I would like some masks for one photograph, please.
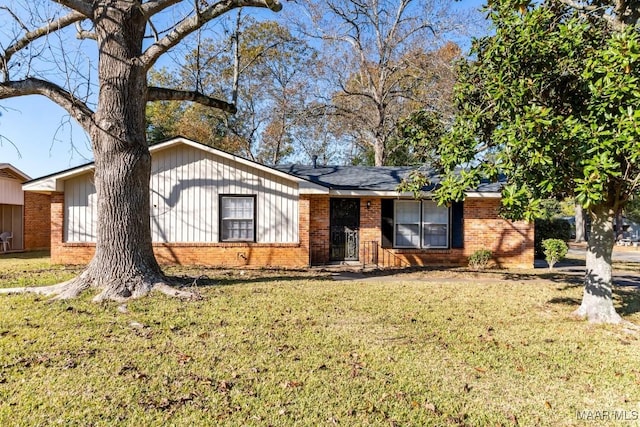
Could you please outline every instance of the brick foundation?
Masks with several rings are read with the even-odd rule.
[[[308,252],[298,244],[252,244],[234,243],[227,244],[155,243],[153,247],[156,258],[161,265],[192,265],[238,267],[274,267],[299,268],[308,266]],[[67,243],[62,245],[52,255],[52,263],[59,264],[87,264],[93,256],[95,251],[95,243]]]

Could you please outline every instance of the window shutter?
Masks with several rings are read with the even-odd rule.
[[[381,199],[381,221],[382,243],[382,248],[391,248],[393,245],[394,223],[394,199]]]
[[[464,217],[463,219],[464,203],[462,202],[453,202],[451,206],[452,217],[451,222],[451,248],[464,248]]]

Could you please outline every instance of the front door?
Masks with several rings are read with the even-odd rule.
[[[359,239],[358,235],[360,215],[360,199],[354,198],[332,198],[330,201],[330,261],[354,261],[359,259]]]

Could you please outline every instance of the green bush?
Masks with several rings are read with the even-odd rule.
[[[469,258],[468,263],[469,267],[480,270],[484,269],[488,266],[489,262],[493,256],[491,251],[487,249],[480,249],[471,254]]]
[[[535,239],[534,237],[535,254],[536,258],[544,258],[544,249],[542,245],[542,242],[547,239],[559,239],[567,243],[571,237],[571,225],[568,220],[560,219],[539,219],[535,221]]]
[[[565,257],[568,251],[568,246],[563,240],[559,239],[545,239],[542,243],[544,250],[545,258],[549,265],[549,268],[552,269],[555,264],[559,261]]]

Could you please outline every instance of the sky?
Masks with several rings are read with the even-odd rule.
[[[32,178],[44,176],[93,161],[89,139],[82,129],[70,118],[62,108],[43,96],[34,95],[0,101],[0,163],[9,163]],[[463,9],[478,9],[485,0],[462,0],[454,6]]]

